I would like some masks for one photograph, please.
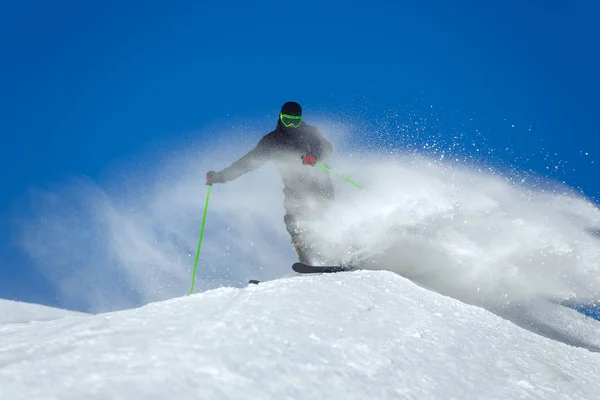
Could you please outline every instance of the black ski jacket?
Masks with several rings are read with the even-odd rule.
[[[309,202],[314,204],[313,200],[319,200],[328,201],[333,199],[333,186],[328,173],[318,168],[303,165],[301,157],[305,155],[314,156],[318,162],[323,162],[331,153],[333,148],[330,142],[314,127],[304,123],[297,128],[291,129],[285,128],[279,120],[276,129],[263,137],[259,142],[256,147],[230,166],[219,172],[219,179],[224,182],[233,180],[263,165],[268,161],[274,162],[282,179],[284,186],[285,201],[284,205],[288,213],[296,214],[305,211]]]

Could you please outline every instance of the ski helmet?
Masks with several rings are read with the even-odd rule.
[[[297,128],[301,125],[302,121],[302,108],[298,103],[294,102],[286,102],[282,107],[280,114],[280,120],[284,127],[289,128]]]

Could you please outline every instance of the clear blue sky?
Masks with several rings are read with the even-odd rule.
[[[27,260],[11,242],[13,212],[26,198],[27,190],[62,181],[73,175],[85,175],[97,180],[113,159],[126,159],[152,142],[185,139],[189,133],[221,120],[228,114],[250,116],[276,112],[283,101],[294,99],[321,112],[357,111],[364,118],[380,119],[390,110],[414,107],[418,98],[443,110],[444,130],[471,133],[478,129],[497,156],[512,165],[544,174],[556,159],[568,164],[552,174],[596,200],[600,194],[597,119],[600,107],[600,88],[598,46],[600,38],[600,8],[596,1],[574,0],[445,1],[441,0],[334,2],[110,1],[60,1],[11,0],[0,2],[0,273],[0,297],[52,304],[56,302],[50,285],[31,275]]]

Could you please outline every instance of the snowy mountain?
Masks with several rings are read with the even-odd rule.
[[[25,318],[18,317],[25,306],[17,303],[0,302],[3,318],[0,324],[0,399],[262,399],[596,399],[600,398],[600,354],[534,333],[483,309],[425,289],[394,273],[382,271],[360,271],[347,273],[281,279],[243,288],[220,288],[191,296],[153,303],[137,309],[94,315],[86,315],[36,308],[36,314]],[[562,333],[581,342],[583,330],[590,348],[600,347],[600,323],[563,307],[554,317],[571,327]]]

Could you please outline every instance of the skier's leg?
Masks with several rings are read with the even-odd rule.
[[[306,229],[303,229],[297,219],[294,215],[288,213],[284,216],[284,220],[287,230],[291,237],[291,243],[293,244],[298,256],[298,260],[303,263],[307,264],[311,264],[310,250],[310,246],[307,241],[306,234]]]
[[[291,241],[295,248],[300,262],[308,264],[312,264],[317,258],[321,263],[326,261],[321,254],[317,252],[316,241],[318,236],[314,230],[314,222],[320,218],[326,213],[333,200],[333,185],[323,185],[303,192],[299,192],[286,187],[284,190],[284,206],[286,213],[284,220],[287,230],[291,237]]]

